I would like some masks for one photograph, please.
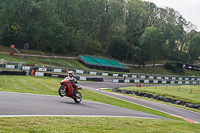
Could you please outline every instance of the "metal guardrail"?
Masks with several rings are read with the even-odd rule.
[[[154,76],[167,77],[193,77],[200,78],[200,76],[196,76],[192,75],[194,76],[184,75],[172,75],[158,74],[154,74],[140,73],[125,73],[127,74],[131,75],[129,74],[135,75],[139,75],[150,76]]]
[[[5,66],[5,69],[7,65],[8,67],[9,68],[14,68],[15,69],[22,70],[23,67],[26,66],[26,62],[20,62],[12,61],[1,59],[0,60],[1,67],[0,67],[2,70]]]

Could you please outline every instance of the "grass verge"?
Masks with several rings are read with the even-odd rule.
[[[155,86],[151,87],[131,87],[119,88],[125,90],[131,90],[146,93],[162,96],[169,98],[175,99],[176,100],[180,100],[188,102],[197,103],[195,104],[200,104],[200,87],[198,86]]]
[[[194,124],[186,122],[175,121],[165,120],[145,119],[127,118],[107,118],[85,117],[30,117],[20,117],[18,118],[0,118],[0,127],[1,131],[0,132],[52,132],[56,133],[63,132],[106,132],[110,133],[117,132],[123,132],[127,133],[134,132],[140,133],[149,132],[153,132],[172,133],[176,132],[183,133],[196,133],[200,131],[200,128],[199,124]]]

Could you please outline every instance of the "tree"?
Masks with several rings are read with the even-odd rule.
[[[147,35],[146,27],[152,27],[160,29],[164,34],[164,48],[162,49],[162,53],[165,58],[181,61],[190,60],[193,58],[193,53],[189,53],[189,50],[192,51],[192,47],[198,39],[194,39],[189,32],[195,29],[195,25],[185,20],[180,13],[171,8],[159,8],[153,3],[140,0],[11,0],[0,0],[0,44],[8,46],[13,42],[18,48],[22,48],[24,43],[30,43],[30,48],[59,53],[73,52],[77,54],[95,54],[98,52],[109,54],[118,59],[130,59],[134,62],[144,66],[144,61],[155,60],[158,56],[150,53],[149,59],[142,55],[145,49],[141,46],[145,45],[141,40],[147,38],[142,36]],[[115,45],[121,47],[123,51],[118,50],[120,54],[112,53],[110,49],[115,49]],[[128,44],[128,50],[126,47],[126,41]],[[147,48],[147,53],[149,52]]]
[[[144,31],[145,28],[148,24],[148,20],[150,8],[149,7],[145,2],[138,0],[131,0],[127,3],[126,10],[126,37],[127,41],[129,44],[129,48],[126,55],[128,57],[130,52],[130,53],[135,55],[135,58],[132,58],[132,59],[135,63],[139,63],[137,58],[136,57],[137,56],[135,52],[135,48],[138,47],[138,40]],[[126,62],[127,60],[128,59],[127,57]]]
[[[108,48],[108,51],[111,56],[117,59],[121,60],[125,60],[126,56],[125,52],[126,53],[128,49],[128,46],[126,40],[123,39],[119,37],[112,37],[111,42]]]
[[[143,1],[137,0],[132,0],[128,2],[126,10],[127,10],[126,22],[127,32],[126,31],[128,42],[132,42],[135,43],[139,37],[140,37],[148,23],[149,9],[149,8]]]
[[[180,54],[176,51],[179,51],[179,48],[184,45],[184,37],[185,31],[184,33],[184,28],[187,27],[187,22],[182,16],[179,12],[176,11],[172,8],[157,8],[156,13],[156,18],[154,22],[154,26],[160,28],[165,33],[165,37],[167,49],[165,52],[165,56],[169,59],[176,59],[177,55],[177,53]]]
[[[188,51],[189,56],[188,63],[194,63],[195,60],[199,59],[200,53],[200,33],[195,33],[197,34],[193,34],[191,38],[191,40]]]
[[[140,41],[141,54],[140,54],[142,57],[140,62],[147,62],[151,60],[153,61],[153,66],[155,66],[155,61],[159,59],[161,53],[160,53],[163,47],[164,41],[165,43],[164,38],[164,33],[158,28],[156,28],[153,26],[149,27],[147,27],[142,35],[139,40],[140,40],[139,43]]]

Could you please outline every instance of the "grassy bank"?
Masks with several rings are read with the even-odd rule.
[[[175,99],[176,100],[180,100],[184,101],[189,102],[200,104],[200,87],[198,86],[155,86],[151,87],[129,87],[121,88],[119,89],[130,90],[141,92],[157,95],[162,96],[169,98]]]
[[[199,124],[193,124],[186,122],[175,121],[165,120],[140,119],[130,118],[97,118],[89,117],[91,118],[85,117],[30,117],[22,117],[18,118],[0,118],[0,126],[1,132],[56,132],[54,133],[66,132],[110,132],[108,133],[123,132],[128,133],[133,132],[138,133],[151,132],[174,133],[174,132],[185,133],[195,133],[199,132],[200,128]]]
[[[192,75],[196,76],[200,76],[200,71],[187,70],[186,68],[184,71],[184,73],[176,73],[168,71],[164,68],[164,66],[148,67],[141,68],[137,67],[133,67],[129,66],[130,67],[130,71],[133,73],[141,73],[152,74],[156,74],[171,75],[183,75],[181,76],[187,75],[194,76]]]
[[[53,56],[60,55],[66,56],[69,55],[68,53],[59,54],[47,52],[43,52],[39,50],[26,50],[18,48],[17,48],[20,52],[20,53],[24,54],[28,54],[41,55]],[[9,47],[6,47],[2,45],[0,45],[0,51],[5,52],[15,52],[15,53],[17,52]],[[70,54],[71,56],[75,56],[71,54]]]
[[[50,58],[46,58],[40,57],[42,58],[36,57],[24,57],[23,59],[18,56],[12,56],[5,54],[0,53],[0,59],[9,60],[9,61],[22,62],[26,62],[26,65],[34,66],[35,64],[40,65],[46,65],[57,66],[57,68],[60,67],[66,67],[82,69],[87,69],[87,67],[82,64],[77,60],[73,59],[62,59]]]
[[[5,54],[0,53],[0,59],[9,60],[7,61],[21,62],[26,62],[26,65],[34,66],[36,64],[41,65],[43,64],[34,60],[30,60],[25,58],[23,59],[19,58],[21,57],[16,55],[12,56]]]

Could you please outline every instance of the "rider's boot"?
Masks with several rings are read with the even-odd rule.
[[[77,87],[74,87],[74,96],[76,96],[77,91]]]

